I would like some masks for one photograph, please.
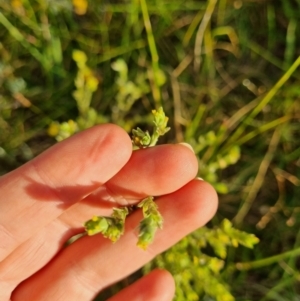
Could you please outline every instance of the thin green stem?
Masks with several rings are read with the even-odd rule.
[[[142,13],[143,15],[144,24],[147,34],[147,38],[150,52],[152,60],[153,83],[152,93],[157,108],[161,106],[161,96],[158,77],[160,68],[159,67],[159,58],[153,33],[147,6],[146,0],[140,0]]]
[[[256,197],[264,182],[265,177],[269,167],[272,161],[277,148],[278,144],[280,140],[281,134],[280,128],[277,128],[274,132],[268,150],[263,159],[261,163],[257,174],[253,184],[244,202],[238,212],[234,218],[234,223],[238,225],[241,224],[245,217],[249,211]]]
[[[157,144],[159,137],[159,133],[158,135],[155,131],[152,135],[150,145],[149,143],[149,147],[155,146]]]
[[[264,59],[268,62],[269,62],[278,68],[284,71],[288,68],[281,60],[276,57],[268,50],[259,45],[252,41],[249,41],[249,42],[246,46],[257,55],[261,56]],[[298,73],[291,75],[295,78],[299,79],[299,73]]]
[[[295,54],[296,44],[296,39],[297,27],[298,21],[296,21],[293,17],[289,22],[287,30],[286,41],[286,47],[284,55],[284,61],[287,66],[291,63]]]
[[[273,128],[277,128],[280,125],[289,121],[292,117],[288,115],[281,117],[268,123],[263,125],[255,130],[249,133],[237,140],[235,144],[237,145],[241,145],[252,139],[259,134],[260,134]]]
[[[199,71],[201,62],[202,46],[205,33],[206,30],[210,21],[216,5],[217,4],[217,0],[209,0],[207,6],[206,10],[197,31],[195,44],[194,51],[194,69],[195,71]]]
[[[273,256],[259,260],[254,261],[250,262],[240,262],[235,264],[236,269],[244,271],[247,270],[261,268],[278,262],[284,260],[288,259],[293,257],[300,256],[300,247],[296,248],[296,249],[289,251]]]
[[[287,81],[299,66],[300,64],[300,55],[295,62],[293,64],[279,80],[272,88],[261,100],[258,104],[253,110],[246,118],[245,120],[239,127],[227,142],[225,146],[225,148],[226,148],[239,139],[239,137],[243,134],[245,129],[251,120],[255,118],[262,110],[272,99],[279,90]]]
[[[266,95],[261,101],[258,105],[252,112],[248,117],[252,119],[257,116],[262,109],[266,106],[279,90],[287,81],[300,65],[300,55],[295,62],[293,64],[287,71],[279,80],[274,86]]]

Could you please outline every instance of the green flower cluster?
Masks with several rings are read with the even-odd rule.
[[[228,219],[224,219],[219,226],[213,228],[203,227],[185,237],[170,249],[158,256],[144,267],[144,273],[147,274],[153,269],[158,268],[170,270],[176,282],[176,290],[174,300],[179,301],[197,301],[201,300],[228,301],[234,301],[235,299],[231,293],[228,284],[228,279],[236,269],[248,268],[248,263],[237,263],[236,266],[227,264],[227,252],[228,248],[236,248],[240,245],[249,248],[253,248],[260,240],[252,234],[236,229]],[[204,253],[209,250],[209,255]]]
[[[153,199],[153,197],[149,196],[142,201],[138,205],[139,208],[142,208],[143,214],[144,219],[140,222],[139,229],[138,241],[137,245],[143,249],[146,249],[149,244],[153,242],[155,234],[157,230],[157,229],[161,229],[163,225],[163,219],[161,215],[158,210],[158,208],[156,204]]]
[[[170,127],[167,127],[168,120],[169,118],[165,116],[165,114],[162,107],[161,107],[157,110],[153,110],[152,113],[154,116],[154,121],[153,119],[154,126],[154,130],[152,135],[150,136],[149,132],[148,131],[144,131],[139,128],[135,129],[132,130],[132,138],[133,146],[139,148],[144,148],[148,147],[155,146],[160,136],[162,136],[167,133],[170,129]]]
[[[102,233],[104,237],[109,238],[111,241],[116,242],[124,232],[125,222],[126,216],[128,215],[129,211],[127,207],[121,208],[114,208],[112,216],[110,217],[95,216],[84,224],[86,231],[89,236],[94,235],[98,233]]]

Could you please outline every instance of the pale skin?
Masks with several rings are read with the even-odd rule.
[[[120,128],[110,123],[91,128],[55,145],[33,160],[12,172],[0,178],[0,300],[7,301],[91,300],[103,289],[134,272],[158,254],[167,249],[189,233],[208,222],[215,213],[217,206],[217,196],[213,188],[206,182],[195,179],[198,169],[196,156],[188,147],[180,144],[158,146],[133,152],[130,137]],[[148,195],[156,196],[156,200],[164,220],[164,228],[157,232],[154,241],[145,252],[136,246],[138,224],[142,217],[140,210],[136,211],[127,218],[125,233],[117,243],[113,243],[101,235],[85,236],[76,241],[68,247],[64,247],[65,242],[74,235],[83,232],[83,223],[94,215],[109,215],[115,206],[137,203]],[[169,301],[173,298],[175,289],[172,277],[167,271],[155,270],[110,299],[110,301],[120,301],[124,300]]]

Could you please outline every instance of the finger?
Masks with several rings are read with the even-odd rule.
[[[105,184],[112,197],[122,205],[130,203],[135,203],[143,197],[150,195],[156,196],[172,192],[178,189],[195,177],[198,171],[198,161],[193,151],[184,144],[177,144],[169,145],[162,145],[152,148],[142,149],[134,153],[126,165],[111,179]]]
[[[82,225],[82,221],[89,219],[95,215],[100,215],[109,216],[112,211],[112,207],[118,205],[126,205],[136,203],[149,195],[154,196],[172,193],[192,180],[196,175],[198,171],[198,163],[195,154],[188,148],[180,144],[162,145],[151,148],[135,151],[127,163],[114,177],[96,191],[80,202],[76,204],[60,217],[62,221],[76,229]]]
[[[33,274],[49,262],[62,246],[67,239],[81,231],[83,223],[94,215],[110,215],[113,207],[120,201],[129,202],[120,194],[124,192],[129,199],[137,198],[141,199],[149,195],[155,195],[157,190],[161,194],[165,194],[170,193],[184,185],[195,177],[198,169],[197,160],[193,152],[188,148],[182,145],[162,145],[151,149],[135,151],[128,162],[119,172],[120,176],[113,177],[110,182],[111,189],[106,190],[107,183],[99,188],[96,193],[91,194],[83,200],[75,204],[63,213],[59,218],[40,230],[35,236],[21,245],[8,257],[4,261],[0,263],[0,280],[4,283],[9,283],[5,293],[2,289],[2,293],[8,295],[19,283]],[[137,179],[137,185],[132,186],[132,179]],[[150,167],[153,165],[158,167],[156,168]],[[160,181],[155,180],[158,176]],[[148,159],[151,164],[147,163]]]
[[[203,225],[214,215],[217,205],[217,195],[210,185],[202,181],[194,180],[174,193],[159,198],[158,203],[159,209],[164,218],[164,229],[157,232],[154,243],[145,252],[136,246],[137,236],[134,230],[141,219],[141,212],[137,211],[129,217],[124,235],[115,245],[100,235],[82,238],[66,249],[47,266],[39,272],[21,284],[14,292],[12,301],[27,300],[64,300],[68,299],[75,300],[90,300],[98,291],[127,276],[150,260],[159,253],[168,248],[190,232]]]
[[[172,301],[175,291],[175,285],[174,280],[170,273],[164,270],[159,270],[157,269],[140,279],[111,298],[106,301],[122,301],[126,300],[135,301],[145,300],[150,301]]]
[[[131,142],[127,134],[120,128],[114,125],[109,124],[95,127],[80,133],[54,146],[35,159],[0,179],[0,189],[2,198],[0,202],[0,261],[22,242],[26,240],[72,205],[104,183],[117,173],[128,160],[132,152]]]

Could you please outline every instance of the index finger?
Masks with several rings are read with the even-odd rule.
[[[33,235],[41,228],[49,223],[69,207],[93,191],[108,180],[120,170],[129,159],[132,152],[131,142],[126,132],[119,127],[111,124],[107,124],[94,127],[78,134],[54,146],[33,160],[16,170],[0,178],[0,189],[1,193],[0,200],[0,261],[21,243]]]

